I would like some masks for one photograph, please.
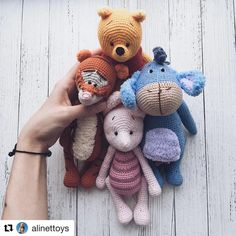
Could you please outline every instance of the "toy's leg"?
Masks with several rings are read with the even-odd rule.
[[[85,188],[90,188],[94,186],[100,169],[102,164],[102,160],[100,159],[96,159],[98,160],[93,161],[90,166],[81,177],[80,185]]]
[[[64,148],[65,164],[66,172],[64,178],[64,185],[67,187],[77,187],[79,186],[80,178],[78,169],[75,164],[74,161],[74,159],[72,153]]]
[[[180,171],[180,164],[182,157],[177,161],[173,162],[168,165],[166,165],[166,171],[165,169],[166,174],[166,178],[168,183],[175,186],[180,186],[182,184],[183,180],[183,178]]]
[[[76,166],[74,162],[74,159],[72,147],[72,136],[71,131],[72,133],[72,129],[69,125],[63,132],[61,136],[59,141],[63,148],[64,154],[65,166],[66,172],[64,178],[64,185],[68,187],[78,187],[80,179],[78,168]]]
[[[136,224],[141,225],[148,225],[150,218],[148,206],[148,192],[146,179],[143,176],[142,178],[141,188],[140,191],[138,193],[138,201],[135,207],[134,212],[134,220]]]
[[[106,180],[106,184],[110,192],[116,209],[119,222],[123,224],[127,224],[132,220],[133,216],[133,215],[132,211],[124,201],[120,195],[115,192],[115,191],[110,184],[109,177],[107,177]]]
[[[149,162],[149,163],[157,180],[161,188],[162,188],[165,182],[165,180],[161,172],[161,168],[163,167],[159,166],[158,166],[154,163],[156,162],[150,161]]]

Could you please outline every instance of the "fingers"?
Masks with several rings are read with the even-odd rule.
[[[106,102],[100,102],[100,103],[90,106],[86,106],[79,104],[81,105],[70,106],[68,107],[69,111],[69,114],[72,119],[75,119],[80,117],[84,117],[96,114],[100,112],[105,110],[106,106]]]

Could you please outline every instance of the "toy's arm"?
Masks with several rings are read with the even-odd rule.
[[[109,168],[110,168],[110,165],[116,150],[111,146],[109,146],[107,153],[103,162],[97,178],[96,181],[96,185],[99,189],[103,189],[105,186],[105,180],[107,176]]]
[[[151,196],[157,196],[161,194],[161,190],[160,186],[157,181],[154,175],[152,170],[144,156],[139,147],[138,147],[134,149],[134,152],[138,159],[142,169],[145,177],[148,184],[148,189]]]
[[[186,103],[183,101],[181,105],[177,111],[180,117],[182,122],[187,130],[193,135],[194,135],[198,132],[197,131],[196,125],[194,120]]]

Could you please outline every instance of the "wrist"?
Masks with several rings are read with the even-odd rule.
[[[35,140],[31,138],[25,137],[20,135],[18,138],[17,145],[17,149],[20,150],[36,152],[44,152],[49,149],[47,148],[49,147],[45,147],[47,146],[43,144],[39,141]]]

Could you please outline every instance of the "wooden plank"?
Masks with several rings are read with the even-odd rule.
[[[33,1],[26,0],[24,3],[22,38],[21,57],[21,62],[20,99],[20,110],[19,125],[20,129],[29,118],[33,112],[37,110],[47,96],[48,86],[48,34],[49,12],[49,3],[46,1]]]
[[[145,227],[139,227],[133,222],[127,226],[123,226],[118,223],[116,215],[114,211],[114,207],[112,205],[112,216],[110,219],[110,230],[113,235],[158,235],[162,236],[165,235],[174,235],[174,220],[173,215],[174,209],[173,202],[173,189],[166,186],[163,190],[163,194],[158,198],[155,199],[151,198],[150,199],[149,205],[151,217],[151,222],[149,226]],[[155,1],[145,1],[145,3],[142,1],[126,1],[124,6],[128,8],[132,11],[139,9],[145,10],[147,17],[143,24],[143,41],[142,45],[145,52],[152,56],[152,50],[156,45],[161,45],[165,48],[169,49],[169,34],[168,11],[168,1],[153,2]],[[117,0],[113,5],[111,1],[109,1],[109,5],[118,7],[122,7],[123,3],[124,2],[120,2],[120,5],[117,6]],[[128,203],[134,206],[136,198]],[[160,26],[158,26],[158,22],[162,22]]]
[[[90,236],[105,235],[109,235],[110,200],[110,197],[107,190],[101,191],[96,189],[96,187],[90,190],[78,189],[78,197],[77,216],[78,214],[77,223],[77,235]],[[97,32],[99,17],[97,14],[97,9],[106,5],[107,5],[107,1],[104,0],[94,1],[78,1],[78,11],[77,13],[79,17],[78,19],[79,31],[79,49],[94,49],[100,47],[97,36]]]
[[[168,55],[168,59],[170,54],[169,47],[169,31],[170,33],[169,25],[169,5],[168,1],[156,1],[150,0],[144,2],[142,1],[138,2],[138,6],[145,11],[147,15],[146,19],[143,23],[143,43],[142,43],[144,51],[153,57],[152,49],[157,46],[163,47]],[[151,224],[143,231],[143,235],[152,236],[166,236],[175,235],[174,195],[173,188],[168,185],[165,185],[162,192],[161,196],[154,199],[149,197],[149,206],[151,217]]]
[[[77,4],[75,0],[71,1],[60,1],[52,0],[50,3],[49,48],[49,91],[51,91],[58,80],[62,78],[76,61],[76,53],[78,49],[78,40],[79,34],[78,29],[79,25],[78,23]],[[57,142],[52,149],[53,156],[48,159],[48,184],[50,219],[71,219],[76,220],[77,204],[77,189],[69,189],[64,186],[63,181],[65,171],[63,151],[59,144]]]
[[[18,125],[18,105],[19,87],[20,65],[20,53],[21,31],[22,9],[22,1],[0,1],[0,73],[1,77],[0,84],[0,119],[1,123],[0,130],[1,137],[0,152],[1,159],[0,166],[0,203],[1,201],[0,212],[2,212],[2,206],[4,198],[7,180],[9,176],[12,160],[12,159],[7,156],[8,153],[13,147],[16,142]]]
[[[209,227],[209,236],[235,235],[236,229],[236,161],[235,156],[236,148],[235,144],[236,135],[235,131],[236,123],[236,107],[235,103],[236,99],[236,86],[235,79],[236,71],[235,34],[234,1],[230,0],[226,1],[222,0],[216,1],[208,0],[202,2],[203,38],[203,46],[204,70],[208,80],[205,92],[205,100],[206,132],[208,168],[208,181],[209,191],[208,195]]]
[[[184,180],[182,187],[175,188],[175,204],[176,226],[176,235],[207,235],[207,206],[206,171],[205,143],[204,128],[204,106],[203,95],[196,97],[191,97],[185,94],[184,98],[190,109],[198,128],[198,132],[196,136],[187,135],[187,140],[185,152],[183,160],[181,164],[182,173]],[[201,70],[202,68],[202,55],[201,20],[200,1],[190,0],[186,0],[182,1],[170,1],[170,49],[172,66],[180,71],[196,69]]]

